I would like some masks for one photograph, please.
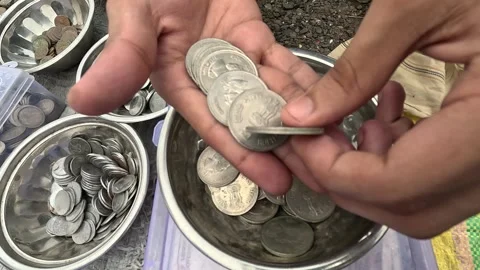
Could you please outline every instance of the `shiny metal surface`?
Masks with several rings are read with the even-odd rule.
[[[79,65],[76,75],[76,82],[78,82],[81,78],[93,64],[98,56],[102,51],[108,39],[109,35],[107,34],[91,47],[85,55]],[[112,113],[105,114],[100,116],[101,117],[113,121],[124,123],[133,123],[146,121],[160,117],[166,115],[169,109],[168,106],[163,109],[159,111],[151,113],[147,113],[142,115],[136,116],[123,115]]]
[[[7,25],[7,24],[13,16],[17,14],[18,11],[22,9],[26,5],[30,3],[30,1],[28,0],[18,0],[11,6],[10,6],[4,14],[0,16],[0,31],[4,29]]]
[[[0,259],[1,263],[12,269],[28,270],[33,269],[77,269],[83,267],[97,259],[111,248],[126,232],[133,223],[141,208],[147,192],[149,168],[148,156],[141,140],[133,129],[127,125],[113,122],[97,117],[90,117],[79,115],[73,115],[55,121],[41,128],[20,144],[8,158],[0,170],[0,189],[2,193],[0,209],[1,232],[0,237]],[[82,132],[90,135],[99,134],[111,134],[123,144],[127,151],[131,151],[139,162],[139,178],[137,194],[130,209],[122,223],[112,235],[98,242],[93,242],[83,245],[75,245],[71,239],[63,238],[51,238],[46,232],[44,227],[50,215],[47,202],[50,192],[51,181],[46,181],[43,175],[49,171],[51,161],[67,155],[68,143],[71,135],[78,132]]]
[[[37,0],[21,2],[24,6],[13,14],[6,23],[5,27],[1,28],[0,41],[0,63],[4,63],[12,61],[18,62],[18,67],[30,73],[42,71],[56,72],[68,69],[79,63],[85,53],[90,47],[93,41],[93,29],[92,24],[94,9],[94,0]],[[38,35],[47,30],[54,25],[54,19],[56,15],[66,15],[71,19],[74,24],[83,24],[82,29],[75,41],[64,51],[54,58],[42,64],[36,62],[34,56],[32,44],[32,40]]]
[[[200,139],[198,135],[186,121],[174,109],[167,114],[162,130],[157,155],[157,168],[159,175],[159,183],[171,216],[185,236],[191,242],[202,252],[218,263],[230,269],[340,269],[348,265],[362,256],[374,246],[383,236],[388,228],[371,222],[348,212],[337,207],[331,217],[321,223],[314,224],[315,243],[311,250],[299,257],[293,258],[283,258],[274,256],[263,249],[260,240],[260,225],[246,225],[234,217],[227,216],[216,210],[211,201],[210,197],[205,191],[204,185],[198,178],[195,165],[199,154],[197,143]],[[292,49],[294,53],[309,64],[320,74],[326,73],[334,64],[334,60],[328,57],[297,49]],[[377,100],[373,99],[359,111],[363,118],[373,118]]]

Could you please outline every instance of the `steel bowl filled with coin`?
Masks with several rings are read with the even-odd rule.
[[[133,96],[131,100],[114,111],[100,116],[104,118],[113,121],[124,123],[132,123],[141,122],[165,116],[169,107],[165,101],[154,89],[149,80],[148,79],[138,92]],[[106,35],[93,45],[81,61],[77,70],[76,81],[78,82],[93,64],[102,51],[108,39],[108,35]]]
[[[37,0],[31,1],[12,16],[0,34],[0,63],[13,61],[18,63],[18,67],[30,73],[42,71],[56,72],[65,70],[79,63],[85,53],[93,42],[93,24],[94,0],[80,0],[76,1],[62,0]]]
[[[106,252],[122,237],[132,224],[140,210],[147,192],[149,167],[147,153],[137,133],[126,124],[115,123],[102,118],[73,115],[55,121],[41,128],[21,143],[7,159],[0,170],[0,189],[1,193],[0,216],[0,262],[11,269],[79,269],[97,259]]]
[[[273,196],[265,192],[249,179],[243,175],[216,151],[205,143],[179,113],[172,109],[167,115],[162,130],[157,155],[157,166],[159,174],[159,183],[170,213],[180,230],[199,250],[218,263],[230,269],[340,269],[361,257],[383,237],[387,228],[353,214],[337,206],[328,196],[315,193],[294,176],[292,188],[285,195]],[[193,45],[187,56],[187,65],[191,61],[189,73],[202,91],[207,95],[207,100],[218,100],[208,104],[213,116],[230,130],[233,136],[242,146],[253,151],[265,152],[285,142],[289,135],[321,136],[323,128],[294,128],[284,127],[279,123],[281,107],[285,104],[281,97],[269,90],[257,75],[255,68],[245,54],[231,44],[217,39],[204,39]],[[340,126],[355,146],[358,129],[363,122],[374,117],[377,100],[373,99],[359,110],[346,118]],[[334,59],[307,51],[292,49],[293,53],[309,64],[320,74],[325,74],[334,64]],[[209,78],[201,77],[213,70],[217,72]]]

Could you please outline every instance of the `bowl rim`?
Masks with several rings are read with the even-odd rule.
[[[133,224],[141,210],[148,191],[150,176],[149,157],[142,141],[138,134],[131,126],[121,123],[115,123],[99,117],[88,116],[79,114],[72,115],[60,118],[40,128],[34,132],[28,137],[17,147],[13,151],[7,158],[0,168],[0,182],[14,160],[26,146],[39,138],[41,142],[50,136],[73,126],[107,126],[119,130],[131,140],[134,146],[139,153],[140,165],[139,171],[144,173],[139,183],[136,196],[127,216],[115,232],[105,240],[92,249],[77,257],[56,261],[47,262],[51,264],[47,269],[57,270],[78,269],[86,266],[101,257],[117,243],[126,234]],[[34,270],[46,269],[46,264],[40,267],[30,266],[18,261],[7,254],[0,245],[0,262],[11,269]],[[7,239],[7,245],[20,256],[18,247],[12,245],[10,236],[5,236]],[[1,201],[0,208],[3,212],[6,194],[1,190],[0,197]],[[5,233],[5,222],[1,220],[2,233]],[[52,133],[52,128],[60,126],[60,128]],[[37,259],[35,261],[44,262],[46,261]]]
[[[157,161],[158,183],[162,192],[169,213],[180,230],[187,239],[201,252],[219,264],[230,269],[259,269],[270,270],[281,269],[281,267],[276,267],[247,262],[237,258],[219,249],[203,238],[190,223],[179,206],[175,198],[170,180],[167,162],[167,143],[169,134],[175,117],[177,113],[173,108],[168,113],[163,124],[159,140],[157,151]],[[355,261],[372,249],[383,237],[388,230],[387,226],[375,224],[364,237],[363,237],[353,246],[324,262],[305,266],[291,267],[289,269],[305,270],[322,269],[341,269]],[[301,49],[291,48],[290,50],[297,56],[326,66],[333,67],[335,59],[321,54]],[[372,101],[377,107],[377,97],[373,97]]]
[[[133,123],[142,122],[165,116],[168,111],[170,106],[168,104],[166,107],[159,111],[151,113],[141,115],[137,116],[121,115],[113,113],[109,113],[100,115],[100,117],[104,118],[108,120],[113,121],[124,123]],[[109,35],[110,34],[106,34],[93,45],[86,53],[78,66],[75,79],[77,84],[82,77],[82,72],[85,66],[87,61],[98,48],[103,45],[108,41]]]
[[[30,68],[23,69],[27,72],[30,73],[38,72],[48,68],[58,62],[71,52],[74,48],[78,46],[82,39],[86,36],[88,31],[92,24],[95,8],[95,4],[94,0],[83,0],[88,3],[89,8],[87,18],[80,33],[73,43],[68,46],[64,51],[52,59],[42,64],[36,65]],[[7,32],[16,20],[28,9],[32,6],[42,1],[47,1],[45,0],[33,0],[22,8],[16,12],[16,13],[8,22],[5,27],[2,31],[0,35],[0,50],[1,52],[3,40]],[[0,52],[0,64],[6,63]]]

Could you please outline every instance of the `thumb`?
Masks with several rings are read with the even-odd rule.
[[[290,102],[284,109],[282,113],[282,120],[286,125],[295,126],[323,126],[334,122],[357,109],[380,91],[389,79],[394,71],[401,62],[411,51],[412,45],[421,37],[422,29],[426,27],[421,20],[412,21],[405,23],[405,19],[413,16],[419,11],[412,7],[404,9],[396,9],[394,4],[403,2],[407,5],[416,5],[407,1],[386,0],[382,1],[373,1],[371,6],[355,37],[344,53],[336,62],[334,67],[322,78],[311,86],[304,95]],[[410,13],[405,13],[406,9]]]
[[[115,0],[107,2],[107,13],[109,21],[109,37],[105,46],[94,65],[91,66],[78,83],[73,86],[68,95],[68,103],[77,112],[89,115],[96,115],[110,112],[127,102],[140,88],[145,82],[150,74],[155,63],[156,45],[156,34],[151,15],[144,1]]]

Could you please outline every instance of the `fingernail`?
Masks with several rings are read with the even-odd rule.
[[[294,101],[290,104],[287,106],[287,110],[291,116],[300,122],[304,119],[308,117],[314,110],[314,104],[312,100],[307,96],[304,96]]]

